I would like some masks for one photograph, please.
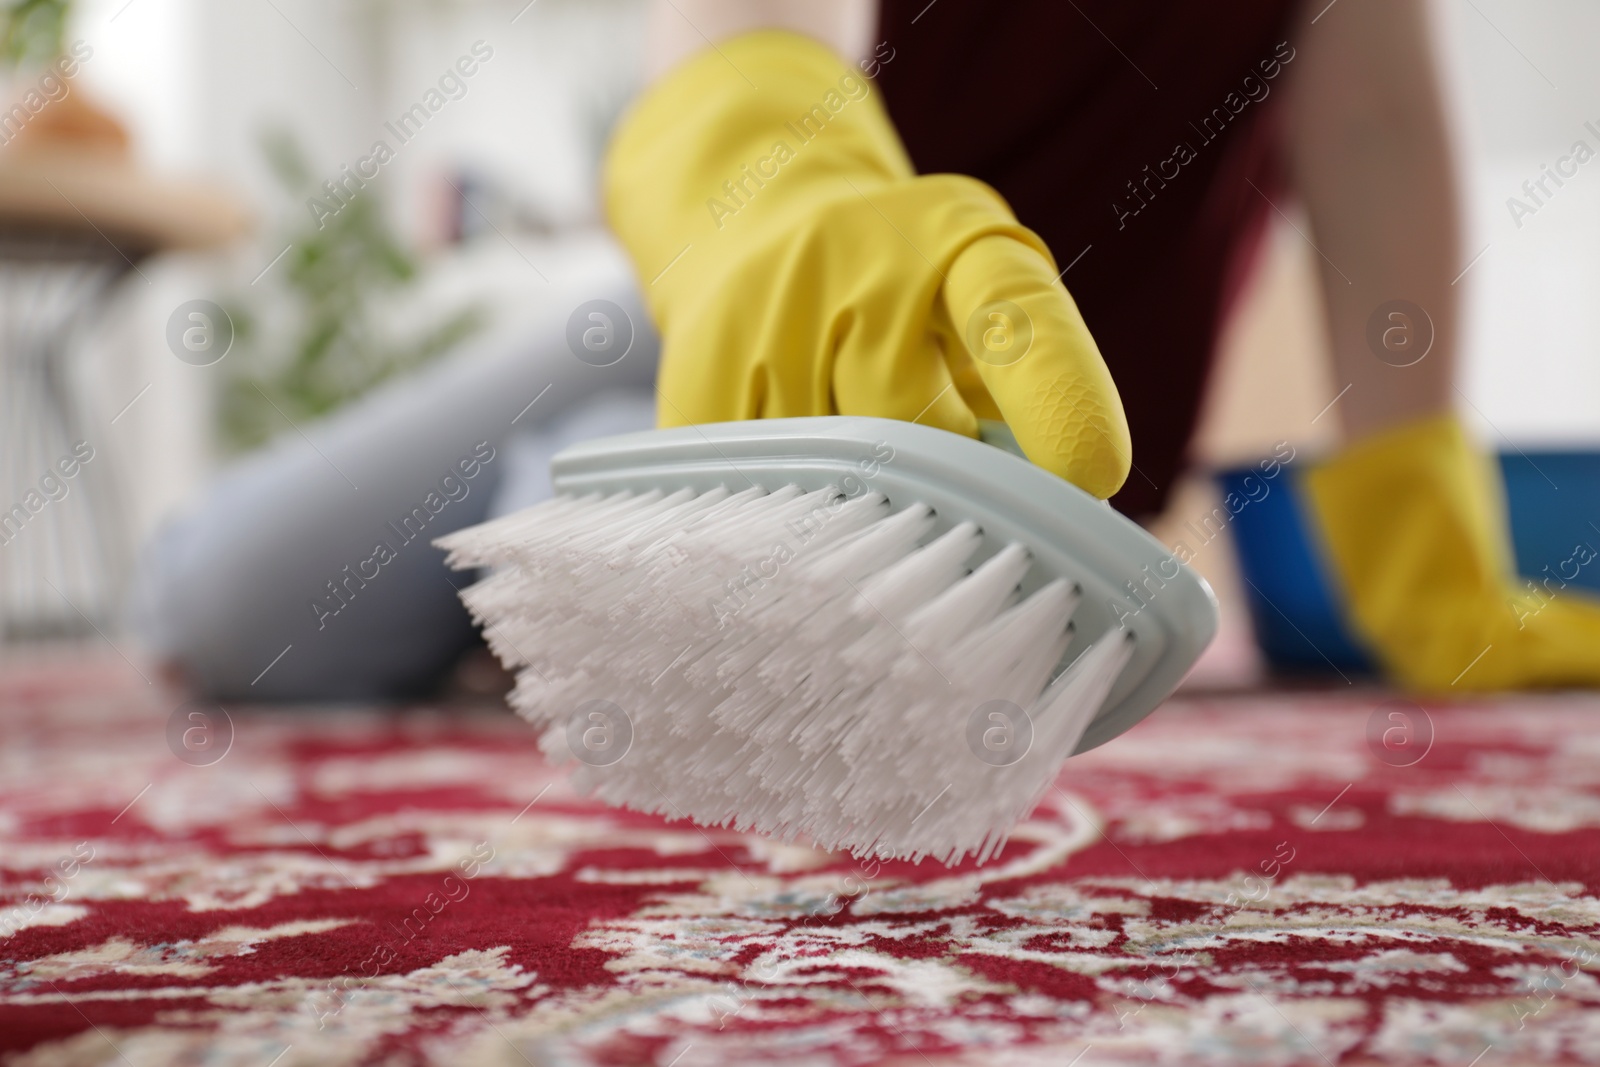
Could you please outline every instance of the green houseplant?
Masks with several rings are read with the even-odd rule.
[[[48,62],[64,51],[66,25],[72,9],[72,0],[11,0],[0,6],[0,60],[14,68],[36,62]]]
[[[363,190],[334,215],[314,219],[303,205],[320,192],[302,150],[288,133],[275,130],[262,139],[266,157],[292,208],[270,246],[289,249],[261,281],[227,303],[236,335],[219,407],[223,441],[235,451],[252,448],[298,424],[329,413],[387,379],[446,352],[480,329],[487,316],[479,306],[460,307],[422,326],[394,327],[392,314],[420,281],[419,266],[388,223],[373,189]]]

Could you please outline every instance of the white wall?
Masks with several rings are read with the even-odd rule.
[[[1600,153],[1600,137],[1584,128],[1586,120],[1600,130],[1600,4],[1582,0],[1445,0],[1439,6],[1444,43],[1452,66],[1465,145],[1465,179],[1469,221],[1467,258],[1489,249],[1459,284],[1466,286],[1467,332],[1463,389],[1482,417],[1466,412],[1484,438],[1497,444],[1600,444],[1600,157],[1587,165],[1518,228],[1507,206],[1508,197],[1524,197],[1522,182],[1537,178],[1580,138]]]
[[[421,209],[446,166],[469,165],[520,191],[547,216],[570,224],[599,222],[594,169],[609,122],[634,90],[642,47],[642,4],[635,0],[524,0],[416,8],[390,22],[386,51],[391,65],[379,117],[390,120],[416,102],[449,66],[479,40],[495,52],[470,81],[468,95],[449,104],[421,135],[405,146],[395,165],[404,187],[399,201]]]

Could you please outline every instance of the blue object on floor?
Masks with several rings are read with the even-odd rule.
[[[1343,621],[1332,585],[1324,572],[1301,496],[1299,469],[1287,465],[1273,478],[1266,478],[1257,466],[1221,470],[1215,476],[1234,543],[1257,641],[1272,670],[1292,674],[1341,672],[1346,675],[1375,673],[1372,660]],[[1549,588],[1560,590],[1559,581],[1600,593],[1600,451],[1545,450],[1501,453],[1500,457],[1518,572],[1535,581],[1550,579]]]
[[[1266,478],[1255,465],[1219,472],[1215,477],[1223,496],[1223,512],[1233,513],[1230,524],[1256,639],[1269,667],[1280,673],[1374,673],[1373,663],[1344,624],[1332,587],[1323,574],[1300,498],[1299,469],[1285,465],[1274,478]]]
[[[1552,589],[1558,589],[1561,581],[1600,593],[1600,487],[1600,451],[1545,451],[1502,453],[1500,457],[1509,508],[1518,573],[1537,582],[1550,578]]]

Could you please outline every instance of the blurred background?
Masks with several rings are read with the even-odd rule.
[[[440,358],[512,311],[551,298],[545,276],[625,269],[602,231],[595,170],[609,128],[636,87],[643,41],[643,3],[626,0],[3,0],[9,18],[0,65],[0,243],[0,390],[4,390],[0,507],[26,515],[0,535],[0,630],[9,644],[68,634],[118,633],[120,601],[134,548],[224,462],[332,412],[385,379]],[[1586,0],[1442,0],[1438,23],[1461,134],[1471,263],[1457,283],[1468,291],[1463,414],[1486,446],[1503,452],[1600,444],[1600,163],[1584,167],[1533,215],[1514,220],[1506,203],[1581,138],[1600,146],[1600,69],[1590,52],[1600,36],[1600,8]],[[1229,339],[1197,450],[1197,474],[1156,529],[1170,541],[1217,504],[1208,471],[1267,453],[1284,440],[1306,455],[1335,443],[1336,419],[1319,417],[1340,390],[1325,374],[1311,248],[1285,223]],[[1195,557],[1225,601],[1225,635],[1215,659],[1233,673],[1255,670],[1232,552],[1220,541]],[[431,91],[443,99],[420,127],[391,128]],[[58,462],[82,440],[93,454],[68,478]],[[373,157],[380,138],[393,158]]]

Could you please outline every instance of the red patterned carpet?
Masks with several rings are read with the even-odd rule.
[[[1341,695],[1179,699],[1122,740],[1074,762],[998,862],[981,869],[861,865],[806,849],[611,812],[577,797],[538,759],[530,733],[506,713],[233,712],[232,745],[209,767],[180,762],[167,743],[173,707],[119,660],[11,665],[0,676],[0,1053],[8,1064],[510,1064],[1040,1064],[1600,1064],[1600,700],[1554,696],[1427,711],[1410,732],[1377,700]]]

